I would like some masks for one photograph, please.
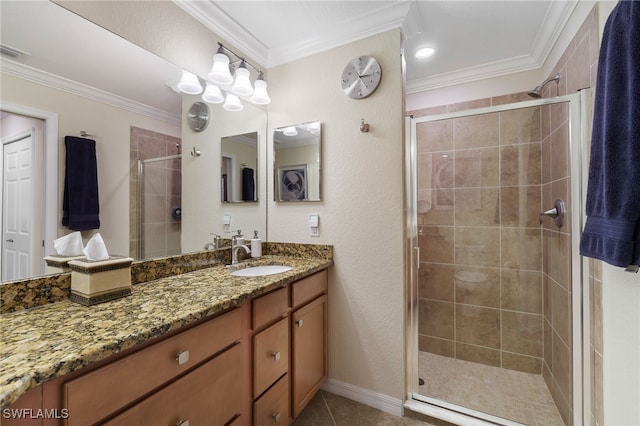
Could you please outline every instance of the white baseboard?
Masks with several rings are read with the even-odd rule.
[[[394,415],[403,416],[403,407],[402,400],[395,398],[360,387],[333,379],[327,379],[321,389],[330,393],[347,398],[352,400]]]

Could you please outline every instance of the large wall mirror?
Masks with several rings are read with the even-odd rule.
[[[180,78],[180,66],[157,56],[52,2],[1,2],[1,42],[25,54],[17,57],[2,56],[0,100],[4,119],[16,114],[31,115],[45,120],[45,170],[54,170],[55,194],[47,192],[50,182],[43,182],[46,196],[54,199],[46,213],[47,230],[41,235],[46,249],[37,258],[53,253],[53,240],[72,231],[60,225],[65,163],[64,136],[78,136],[85,130],[96,142],[101,224],[98,230],[82,232],[85,243],[94,232],[100,232],[111,254],[137,257],[135,250],[137,211],[144,202],[151,210],[152,225],[142,238],[158,237],[148,246],[157,247],[157,241],[171,239],[175,250],[180,253],[200,251],[211,238],[211,232],[223,235],[222,218],[224,213],[231,213],[233,229],[243,228],[248,233],[256,229],[266,238],[266,167],[258,164],[265,158],[266,112],[252,105],[233,115],[211,105],[211,122],[206,131],[196,134],[189,130],[184,113],[199,98],[179,95],[169,87]],[[256,201],[248,203],[221,203],[221,158],[223,137],[256,134],[253,161]],[[148,162],[152,184],[181,188],[180,200],[167,196],[166,203],[137,197],[136,152],[132,149],[133,133],[151,160],[168,156],[171,169],[180,168],[175,181],[153,180],[161,161]],[[44,262],[39,261],[21,276],[6,279],[20,279],[40,275],[46,272]],[[166,230],[172,236],[163,238],[156,230]],[[165,252],[151,253],[140,257],[164,256]],[[191,154],[194,146],[202,153],[199,157]],[[55,123],[58,130],[47,137]],[[241,160],[248,165],[250,160]]]
[[[280,202],[290,202],[321,201],[321,125],[319,121],[305,123],[276,128],[273,133],[274,149],[274,200]]]

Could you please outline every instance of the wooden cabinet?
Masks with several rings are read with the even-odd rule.
[[[104,424],[110,426],[153,425],[224,425],[236,416],[240,416],[241,394],[240,380],[237,380],[241,367],[237,361],[240,356],[240,345],[236,345],[132,407]]]
[[[253,367],[254,371],[253,390],[253,394],[254,398],[259,396],[282,376],[287,373],[289,365],[289,324],[286,318],[255,335],[253,341]]]
[[[287,374],[280,379],[254,403],[254,425],[288,425],[290,420],[290,413],[289,382]]]
[[[185,331],[126,357],[65,383],[63,387],[64,397],[70,414],[67,426],[82,426],[95,423],[162,385],[177,376],[182,374],[231,344],[240,340],[242,331],[240,309],[235,309],[226,314]]]
[[[9,408],[56,410],[58,417],[45,419],[2,419],[2,425],[25,424],[43,426],[83,426],[91,424],[120,425],[174,425],[178,424],[205,425],[288,425],[305,407],[322,385],[327,375],[327,271],[325,270],[243,303],[223,314],[176,332],[158,341],[144,344],[141,349],[130,349],[112,358],[45,383],[29,391]]]
[[[294,418],[298,416],[322,385],[327,375],[327,335],[326,331],[327,317],[327,296],[323,295],[294,312],[292,318],[292,374],[292,414]]]

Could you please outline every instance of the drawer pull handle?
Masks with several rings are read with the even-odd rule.
[[[176,354],[176,360],[180,366],[188,362],[189,360],[189,351],[187,350],[185,351],[181,351]]]
[[[272,416],[274,420],[274,423],[278,423],[280,418],[280,412],[277,412],[272,415]]]
[[[303,319],[300,319],[296,321],[296,325],[299,327],[302,327],[303,325]]]
[[[187,420],[179,420],[176,422],[176,426],[189,426],[189,421]]]
[[[272,356],[275,361],[279,361],[281,357],[281,353],[279,351],[277,352],[273,352]]]

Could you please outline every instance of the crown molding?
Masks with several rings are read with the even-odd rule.
[[[555,1],[551,3],[543,20],[543,22],[531,48],[531,55],[540,66],[544,64],[565,27],[578,3],[578,0],[573,0],[569,1]]]
[[[141,103],[127,98],[104,91],[84,84],[49,73],[4,58],[0,64],[0,71],[6,74],[79,96],[142,115],[168,123],[177,126],[181,126],[181,119],[180,115],[173,114]]]
[[[176,5],[192,16],[212,31],[221,37],[261,66],[267,68],[267,63],[268,51],[267,47],[226,14],[224,11],[211,1],[193,0],[172,0]]]
[[[394,2],[359,16],[350,22],[342,22],[340,26],[332,28],[327,28],[322,36],[296,42],[289,45],[269,50],[268,67],[272,67],[351,43],[390,30],[402,27],[413,2]]]
[[[400,28],[404,23],[413,2],[393,2],[351,21],[348,25],[332,28],[328,28],[322,36],[310,39],[298,41],[286,46],[269,49],[229,16],[220,8],[211,1],[185,0],[173,0],[174,3],[218,35],[226,40],[265,68],[276,66],[321,52],[372,36],[391,29]]]
[[[452,72],[437,74],[424,78],[407,81],[405,93],[410,94],[466,83],[542,68],[569,19],[578,2],[577,0],[570,1],[555,1],[550,4],[540,29],[531,48],[530,54],[457,70]]]
[[[525,55],[504,60],[498,61],[476,66],[460,69],[453,72],[442,73],[424,78],[407,81],[406,92],[408,94],[416,93],[470,82],[477,81],[540,68],[540,64],[530,55]]]

